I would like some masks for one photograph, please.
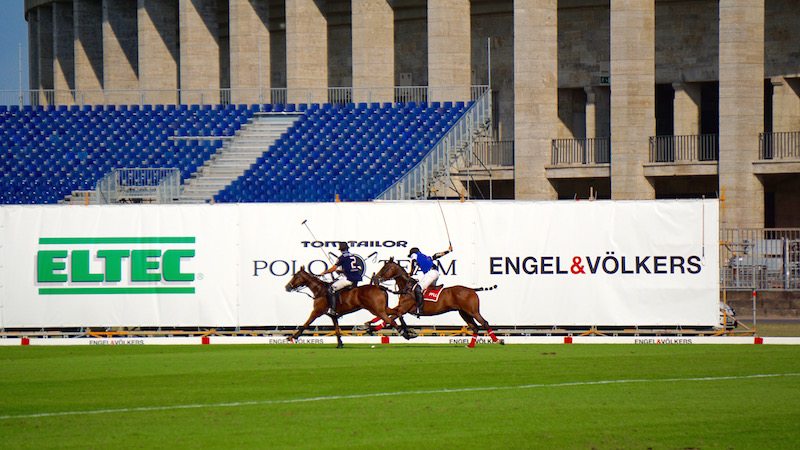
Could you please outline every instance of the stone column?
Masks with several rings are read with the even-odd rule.
[[[753,173],[752,162],[758,158],[759,133],[763,131],[764,117],[764,46],[765,0],[719,0],[719,139],[720,145],[719,166],[719,181],[721,193],[724,197],[721,213],[721,227],[764,227],[764,187]]]
[[[142,101],[139,90],[138,67],[137,10],[137,0],[103,0],[103,83],[108,103],[113,104],[138,104]]]
[[[611,0],[610,27],[611,134],[611,199],[627,200],[638,199],[653,199],[655,195],[654,187],[645,179],[643,166],[649,159],[649,137],[655,135],[655,0]]]
[[[54,38],[53,43],[54,65],[54,80],[55,100],[56,104],[74,104],[73,90],[75,85],[74,74],[74,38],[73,5],[68,3],[61,3],[55,2],[53,6],[53,16]]]
[[[269,18],[269,2],[265,0],[229,0],[231,79],[231,87],[232,103],[268,103],[270,98],[271,79]]]
[[[294,0],[286,2],[286,48],[287,98],[288,103],[327,103],[328,71],[328,62],[327,21],[323,11],[319,9],[316,0]]]
[[[673,82],[672,86],[674,90],[673,113],[674,135],[678,136],[687,135],[698,135],[700,131],[700,120],[701,90],[699,85],[690,83],[678,82]]]
[[[772,103],[772,114],[773,132],[781,132],[800,131],[800,79],[796,78],[778,77],[774,77],[770,80],[773,86]]]
[[[29,72],[29,83],[28,88],[31,93],[31,104],[38,104],[38,94],[33,92],[38,90],[39,82],[39,71],[38,64],[39,60],[38,49],[38,8],[30,9],[27,15],[28,25],[28,50]]]
[[[181,102],[188,104],[218,104],[220,100],[220,89],[219,26],[217,18],[217,0],[180,0],[179,6],[180,38],[180,76]]]
[[[471,71],[470,0],[428,0],[428,85],[430,90],[429,101],[469,101],[471,96]]]
[[[514,0],[514,124],[515,146],[515,198],[519,200],[537,199],[544,200],[557,198],[557,192],[545,176],[545,168],[551,161],[551,140],[557,137],[559,122],[558,113],[557,0]]]
[[[394,102],[394,11],[387,0],[351,0],[352,14],[352,59],[353,97],[355,102]]]
[[[39,83],[38,87],[40,104],[53,104],[53,69],[54,65],[53,54],[53,14],[51,5],[37,7],[38,13],[38,57]]]
[[[102,35],[103,31],[102,8],[101,0],[73,0],[74,35],[74,71],[76,95],[76,102],[80,104],[104,104],[103,81],[103,40]]]
[[[159,0],[138,0],[137,24],[138,30],[138,52],[139,86],[142,91],[142,99],[145,104],[175,104],[178,100],[178,9],[176,3]]]

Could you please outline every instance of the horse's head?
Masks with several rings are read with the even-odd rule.
[[[391,257],[381,268],[373,277],[373,284],[380,284],[386,281],[393,280],[397,278],[406,273],[404,269]]]
[[[307,286],[310,277],[309,273],[305,271],[304,266],[302,266],[292,277],[285,287],[287,292],[294,291],[303,287],[303,286]]]

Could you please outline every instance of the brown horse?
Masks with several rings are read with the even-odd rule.
[[[488,322],[483,318],[479,311],[479,298],[476,292],[495,289],[496,285],[489,288],[472,288],[461,286],[455,286],[444,288],[441,292],[436,302],[423,301],[421,315],[432,316],[456,310],[474,333],[468,347],[474,348],[480,329],[476,321],[483,327],[494,342],[502,344],[505,342],[496,337]],[[395,280],[400,296],[398,306],[389,310],[391,319],[400,318],[416,306],[415,297],[413,291],[417,283],[406,271],[403,267],[390,258],[373,277],[373,284],[380,284],[386,281]]]
[[[407,336],[407,331],[405,334],[399,329],[394,321],[388,314],[388,295],[385,289],[379,286],[371,285],[365,285],[341,292],[336,305],[336,316],[331,316],[334,325],[337,338],[337,348],[343,347],[340,328],[338,322],[338,317],[360,310],[365,309],[393,326],[398,332]],[[285,287],[288,292],[294,291],[307,286],[313,294],[313,309],[308,319],[294,334],[287,338],[291,341],[296,340],[311,323],[326,312],[328,308],[327,294],[330,285],[308,272],[301,266],[300,270],[294,274]]]

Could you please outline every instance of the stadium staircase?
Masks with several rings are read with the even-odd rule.
[[[186,181],[179,199],[177,203],[205,203],[240,176],[255,163],[260,156],[271,146],[299,119],[300,115],[287,113],[256,113],[254,117],[238,131],[234,137],[227,142]]]

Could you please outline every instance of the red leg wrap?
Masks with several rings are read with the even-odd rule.
[[[378,317],[373,317],[375,318],[371,319],[369,323],[375,323],[379,321],[380,320],[382,320]]]
[[[496,336],[491,328],[488,329],[488,334],[491,338],[493,342],[498,342],[499,340]]]
[[[469,344],[468,343],[468,348],[474,348],[476,344],[477,338],[478,337],[477,334],[473,334]]]
[[[382,323],[374,327],[374,329],[375,331],[379,331],[383,329],[386,325],[386,323]]]

